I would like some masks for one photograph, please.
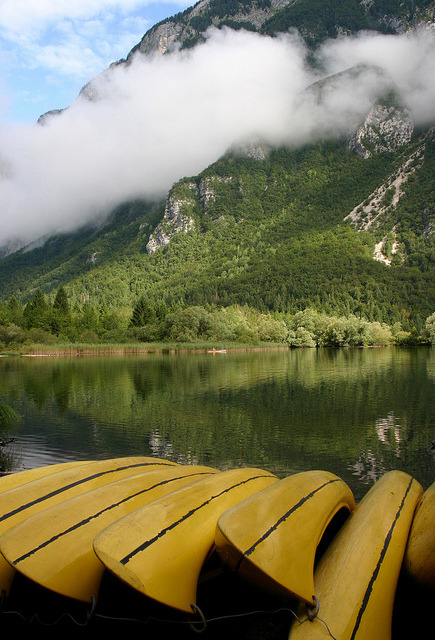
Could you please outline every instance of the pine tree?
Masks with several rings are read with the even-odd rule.
[[[67,294],[65,289],[62,284],[58,289],[53,305],[53,309],[58,311],[64,314],[68,314],[70,310],[69,305]]]
[[[138,301],[133,310],[132,317],[130,323],[133,326],[140,327],[155,322],[156,318],[156,313],[153,305],[146,300],[146,299],[142,297]]]
[[[27,328],[31,328],[35,327],[42,328],[48,328],[49,320],[49,308],[44,295],[43,294],[40,289],[38,289],[31,300],[29,300],[25,307],[23,314]]]
[[[67,294],[65,289],[62,284],[58,290],[54,301],[51,322],[51,331],[56,334],[65,333],[67,328],[71,323],[71,313]]]
[[[7,310],[10,322],[17,325],[21,324],[23,313],[23,308],[21,304],[17,300],[15,296],[12,296],[7,304]]]

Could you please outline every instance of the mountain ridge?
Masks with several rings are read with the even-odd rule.
[[[108,68],[86,83],[80,91],[79,96],[91,100],[99,99],[95,81],[103,79],[112,67],[130,64],[137,53],[148,57],[167,54],[178,50],[191,48],[203,42],[205,34],[210,27],[220,28],[225,27],[235,30],[243,29],[257,32],[263,35],[275,36],[297,29],[307,45],[316,46],[327,39],[339,36],[354,34],[362,30],[371,30],[383,33],[398,34],[412,29],[424,27],[434,28],[435,0],[404,0],[398,4],[392,0],[344,0],[340,3],[338,11],[334,0],[200,0],[194,5],[179,13],[164,19],[151,27],[142,38],[128,53],[126,57],[112,63]],[[318,19],[319,5],[322,6],[322,22],[327,14],[332,14],[334,19],[327,18],[328,27],[316,35],[306,25],[314,17]],[[49,117],[60,115],[65,109],[53,109],[40,116],[38,122],[43,125]],[[352,16],[355,11],[359,14],[359,19],[349,18],[347,12]],[[297,16],[292,15],[292,11],[297,11]],[[284,15],[287,10],[290,14]]]

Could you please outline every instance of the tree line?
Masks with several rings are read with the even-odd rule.
[[[44,344],[63,344],[164,343],[230,343],[254,345],[263,344],[280,344],[292,347],[358,347],[380,345],[404,345],[435,344],[435,312],[428,317],[421,332],[416,329],[404,330],[399,321],[391,325],[350,314],[338,316],[308,308],[293,313],[274,311],[261,311],[247,305],[233,304],[228,306],[188,305],[182,302],[169,306],[161,299],[139,298],[132,309],[97,307],[88,302],[71,305],[65,287],[60,286],[54,297],[50,298],[38,289],[24,305],[13,296],[9,300],[0,302],[0,349],[13,349],[21,345]]]

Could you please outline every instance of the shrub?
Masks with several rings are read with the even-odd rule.
[[[435,312],[432,314],[426,319],[425,328],[428,334],[430,343],[435,346]]]
[[[56,342],[56,337],[49,332],[39,327],[33,327],[27,330],[26,337],[26,341],[31,343],[38,344],[52,344]]]
[[[368,340],[367,344],[374,346],[385,346],[393,343],[393,338],[391,330],[387,325],[378,322],[369,323],[368,332]]]
[[[202,307],[194,306],[176,311],[168,315],[165,321],[165,335],[172,340],[179,342],[192,342],[198,339],[207,339],[214,336],[215,330],[215,323],[212,315]]]
[[[300,326],[295,330],[289,330],[288,332],[287,341],[290,346],[297,347],[316,347],[316,341],[314,337],[313,333],[304,327]]]
[[[80,341],[85,343],[94,344],[92,343],[97,343],[99,340],[98,334],[96,332],[89,329],[85,329],[80,335]]]
[[[25,332],[19,327],[14,324],[6,325],[0,325],[0,343],[3,343],[5,345],[9,345],[13,343],[23,343],[25,336]]]
[[[260,322],[258,329],[258,336],[261,341],[270,342],[282,343],[286,341],[288,334],[288,330],[284,322],[280,320],[277,320],[271,317],[264,317]]]

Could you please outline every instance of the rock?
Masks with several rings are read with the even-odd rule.
[[[49,120],[54,117],[59,115],[65,111],[67,109],[53,109],[43,114],[38,118],[37,123],[41,125],[46,125]]]
[[[169,194],[166,201],[164,216],[162,220],[151,235],[146,246],[147,253],[150,255],[159,248],[165,246],[169,243],[173,236],[181,232],[187,232],[196,229],[195,221],[188,211],[195,205],[194,194],[192,191],[192,197],[181,197]],[[196,184],[191,184],[186,185],[191,189],[196,189]]]
[[[362,124],[351,138],[349,142],[349,148],[353,151],[365,158],[367,158],[374,153],[385,152],[394,152],[401,146],[410,141],[414,129],[414,125],[409,111],[405,107],[390,106],[377,104],[370,111]]]
[[[232,180],[232,176],[223,177],[221,176],[211,176],[200,179],[198,188],[198,192],[200,200],[204,213],[208,214],[210,206],[216,201],[216,191],[215,187],[216,183],[230,183]]]
[[[265,142],[259,139],[252,139],[241,141],[237,143],[232,146],[231,150],[238,155],[244,156],[253,159],[262,161],[268,158],[272,149],[272,146]]]
[[[149,30],[144,36],[134,52],[138,51],[142,54],[146,55],[157,54],[164,54],[171,50],[171,45],[173,45],[180,34],[183,30],[183,24],[175,21],[166,21],[168,22],[161,23]]]

